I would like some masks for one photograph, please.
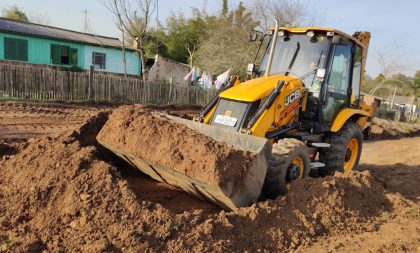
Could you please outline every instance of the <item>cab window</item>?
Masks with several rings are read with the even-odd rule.
[[[334,53],[333,62],[331,68],[329,80],[328,85],[328,90],[332,93],[343,95],[347,95],[350,73],[349,73],[351,61],[351,46],[344,46],[338,45],[340,46],[336,46]]]
[[[348,93],[349,83],[351,72],[350,74],[351,69],[350,68],[352,58],[351,49],[351,45],[336,45],[335,47],[331,65],[330,68],[330,73],[327,80],[327,94],[323,108],[322,116],[322,120],[324,124],[331,124],[337,113],[348,106]]]
[[[352,83],[352,87],[351,106],[357,108],[359,105],[360,94],[361,78],[362,52],[362,50],[360,46],[355,46],[354,54],[353,56],[353,60],[354,66],[353,64]]]

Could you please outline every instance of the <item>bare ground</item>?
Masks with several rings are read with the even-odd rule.
[[[97,151],[75,135],[61,134],[74,131],[91,116],[108,109],[89,107],[14,103],[0,103],[0,158],[0,172],[5,168],[0,181],[0,252],[42,252],[66,252],[77,251],[92,252],[181,251],[202,252],[287,251],[310,252],[420,252],[420,138],[408,138],[390,141],[365,142],[361,163],[362,172],[348,177],[339,176],[322,179],[309,179],[297,182],[288,197],[262,203],[231,213],[227,213],[214,206],[164,184],[158,183],[116,159],[111,159],[105,151]],[[183,117],[190,118],[196,114],[196,108],[182,108],[180,114],[177,108],[166,107],[160,110]],[[27,143],[29,137],[53,136],[46,140],[31,140]],[[28,165],[17,176],[12,169]],[[96,197],[85,194],[83,190],[90,190]],[[28,198],[21,203],[20,193]],[[56,170],[56,174],[47,175],[49,170]],[[39,164],[41,173],[33,172]],[[83,203],[72,205],[72,201],[77,203],[81,197]],[[21,186],[34,184],[31,188]]]
[[[369,171],[382,182],[387,196],[391,201],[400,203],[405,202],[406,207],[399,207],[390,212],[383,212],[380,217],[384,222],[379,225],[372,231],[359,233],[347,234],[326,238],[317,242],[310,246],[300,249],[301,252],[420,252],[420,141],[420,137],[415,137],[396,140],[370,142],[364,143],[360,169],[362,171]]]

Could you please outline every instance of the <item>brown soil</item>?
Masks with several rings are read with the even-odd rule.
[[[345,176],[341,175],[322,179],[311,179],[296,182],[292,187],[292,192],[285,197],[261,203],[229,213],[203,207],[176,214],[166,207],[152,202],[147,197],[138,195],[129,184],[113,166],[99,159],[105,155],[88,140],[93,140],[94,134],[104,122],[104,114],[93,118],[80,131],[53,138],[47,138],[30,141],[17,155],[6,161],[0,163],[2,176],[0,185],[1,199],[0,233],[12,242],[14,251],[40,250],[44,249],[55,252],[61,250],[91,252],[124,250],[130,252],[137,252],[146,250],[175,252],[186,251],[223,251],[290,250],[302,245],[307,245],[320,237],[354,231],[370,230],[379,214],[384,211],[390,211],[394,208],[385,195],[381,184],[368,172]]]
[[[420,164],[420,158],[419,154],[420,144],[420,137],[413,137],[411,138],[405,138],[404,141],[396,140],[386,140],[378,142],[376,141],[368,141],[363,144],[363,153],[361,157],[361,163],[376,165],[390,165],[397,164],[416,165]]]
[[[420,183],[420,150],[418,147],[420,143],[420,137],[395,140],[381,141],[365,143],[363,147],[363,151],[360,168],[361,171],[368,172],[375,177],[377,182],[380,182],[384,190],[386,197],[390,200],[393,205],[393,211],[385,211],[380,214],[379,219],[383,222],[375,225],[374,231],[367,231],[359,233],[353,233],[336,236],[328,237],[324,240],[320,240],[312,245],[300,248],[299,252],[420,252]]]
[[[108,113],[101,113],[93,117],[85,124],[55,136],[45,137],[18,144],[8,142],[6,150],[13,150],[6,160],[4,154],[0,154],[0,252],[236,252],[420,252],[420,183],[420,160],[412,158],[407,164],[389,164],[373,156],[374,152],[381,153],[391,147],[409,145],[413,148],[394,149],[395,162],[403,162],[406,157],[420,157],[420,150],[413,147],[419,139],[403,139],[391,142],[373,142],[365,144],[361,167],[362,171],[347,176],[340,174],[333,177],[313,178],[297,181],[292,186],[289,194],[272,201],[261,202],[234,212],[227,212],[166,185],[152,180],[117,159],[113,155],[97,146],[94,140],[97,133],[106,120]]]
[[[101,111],[108,111],[117,105],[101,102],[65,103],[43,103],[25,102],[11,101],[9,102],[0,102],[0,142],[18,142],[25,141],[30,138],[44,136],[55,136],[59,134],[76,128],[90,117]],[[184,118],[191,119],[199,114],[200,107],[191,105],[177,106],[150,106],[150,108],[167,113],[167,114]]]
[[[383,119],[378,118],[374,118],[370,124],[371,130],[369,137],[370,140],[374,140],[397,139],[407,137],[420,136],[420,125],[413,124],[411,123],[399,122]]]
[[[14,142],[25,141],[30,138],[47,135],[52,136],[76,128],[90,117],[103,109],[93,108],[95,107],[86,107],[62,104],[41,104],[26,102],[0,102],[0,141],[5,142]]]
[[[147,108],[163,112],[170,115],[192,120],[194,117],[198,116],[202,108],[201,106],[191,105],[170,105],[168,106],[148,106]]]
[[[242,180],[248,173],[249,167],[253,158],[251,153],[235,149],[222,142],[218,142],[206,136],[183,125],[172,121],[164,115],[140,106],[125,106],[114,110],[107,123],[98,135],[98,140],[102,143],[110,145],[119,150],[130,153],[134,156],[144,159],[149,162],[162,165],[176,170],[186,175],[214,185],[223,187],[227,185],[234,188],[239,187]]]

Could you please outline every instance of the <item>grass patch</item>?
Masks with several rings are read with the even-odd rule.
[[[418,208],[412,208],[408,210],[407,211],[406,213],[409,218],[415,219],[419,219],[420,217],[420,209]]]
[[[392,213],[385,211],[383,213],[382,211],[381,218],[382,220],[387,221],[388,221],[394,218],[395,217]]]
[[[11,250],[13,246],[13,242],[9,239],[4,237],[0,237],[0,253],[7,252]]]

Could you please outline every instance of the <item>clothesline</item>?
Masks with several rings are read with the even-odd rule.
[[[185,81],[189,81],[193,84],[197,83],[200,86],[207,89],[218,89],[225,83],[229,80],[229,75],[231,70],[229,69],[223,73],[216,77],[216,76],[208,72],[204,72],[200,73],[202,71],[197,67],[193,67],[192,69],[184,78]]]

